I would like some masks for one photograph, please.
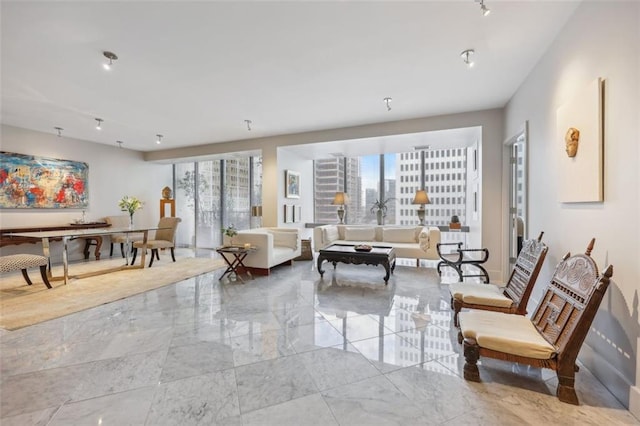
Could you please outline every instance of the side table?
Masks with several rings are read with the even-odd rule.
[[[216,248],[216,251],[225,261],[228,266],[224,273],[220,276],[219,280],[222,280],[226,276],[233,274],[241,281],[245,282],[241,276],[241,272],[243,269],[252,280],[253,277],[244,264],[243,261],[249,253],[250,253],[258,249],[253,246],[249,247],[241,246],[223,246]]]

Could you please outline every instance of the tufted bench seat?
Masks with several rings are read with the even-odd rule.
[[[39,267],[43,281],[48,288],[52,288],[47,277],[47,270],[48,260],[45,256],[26,254],[17,254],[0,257],[0,272],[4,273],[7,272],[11,272],[20,269],[24,278],[28,285],[33,285],[28,275],[27,270],[28,268]]]

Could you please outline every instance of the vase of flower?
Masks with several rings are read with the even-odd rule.
[[[238,234],[237,230],[233,224],[232,224],[226,228],[223,229],[223,234],[230,238],[230,245],[233,246],[234,244],[234,237]]]
[[[135,212],[143,208],[143,202],[135,197],[130,197],[125,195],[119,202],[119,206],[121,210],[128,213],[130,217],[130,229],[132,229],[134,225],[133,217]]]

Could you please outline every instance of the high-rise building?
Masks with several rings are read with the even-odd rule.
[[[452,215],[457,215],[464,224],[466,216],[467,148],[451,148],[446,149],[424,151],[424,187],[430,199],[430,204],[425,205],[425,223],[435,225],[447,225],[450,221]],[[421,187],[421,151],[399,153],[396,162],[397,189],[396,196],[397,200],[396,211],[397,223],[403,225],[418,224],[419,222],[416,212],[419,206],[411,204],[416,193]]]
[[[362,208],[361,202],[359,198],[360,190],[360,166],[358,158],[331,158],[327,159],[314,160],[314,212],[315,222],[320,223],[335,223],[337,220],[337,206],[332,204],[336,192],[346,192],[349,197],[349,202],[346,206],[346,214],[345,221],[348,223],[354,223],[361,214]]]

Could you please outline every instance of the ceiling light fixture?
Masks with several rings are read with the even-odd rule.
[[[430,145],[422,145],[420,146],[414,146],[413,149],[416,150],[428,150],[430,149]]]
[[[474,1],[479,2],[480,6],[480,9],[483,15],[484,16],[488,16],[490,13],[491,12],[489,8],[484,4],[484,0],[476,0]]]
[[[250,120],[244,120],[247,126],[247,130],[249,131],[253,130],[251,128],[252,121]]]
[[[57,132],[57,136],[60,137],[61,137],[62,132],[64,129],[60,127],[54,127],[54,128]]]
[[[122,148],[123,142],[124,141],[117,140],[116,142],[119,146],[119,148]]]
[[[158,145],[161,144],[163,135],[159,134],[156,135],[157,137],[156,145],[157,143]]]
[[[390,103],[392,100],[392,98],[390,97],[386,97],[383,99],[386,104],[387,110],[390,111],[391,111],[391,108]]]
[[[95,119],[97,122],[96,128],[97,130],[101,130],[102,129],[101,127],[101,123],[105,120],[103,120],[99,118],[95,118]]]
[[[104,63],[103,66],[105,70],[110,70],[113,63],[113,61],[117,60],[118,58],[116,54],[112,52],[108,51],[103,51],[103,55],[110,61],[108,63]]]
[[[471,59],[471,56],[476,52],[472,49],[468,49],[463,51],[460,55],[462,58],[464,63],[470,68],[474,67],[474,63]]]

